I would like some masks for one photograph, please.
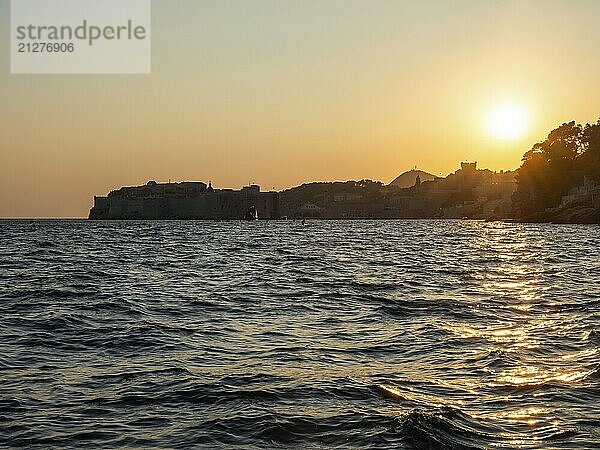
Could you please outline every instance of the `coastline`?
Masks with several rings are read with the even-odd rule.
[[[540,216],[535,217],[519,218],[491,218],[487,219],[479,218],[439,218],[433,217],[411,218],[306,218],[305,221],[326,221],[331,222],[370,221],[377,222],[400,221],[404,222],[425,221],[437,222],[438,221],[449,221],[482,222],[491,223],[495,222],[525,224],[543,224],[566,225],[600,225],[600,220],[563,221]],[[83,217],[76,218],[72,217],[38,218],[14,218],[7,217],[0,218],[0,222],[92,222],[96,223],[139,222],[246,222],[241,219],[91,219]],[[260,222],[300,222],[304,219],[298,218],[290,218],[288,219],[276,219],[264,220]]]

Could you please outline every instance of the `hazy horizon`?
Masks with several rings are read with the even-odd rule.
[[[595,45],[599,38],[600,1],[475,1],[439,2],[389,1],[302,1],[210,2],[154,0],[153,5],[152,46],[152,75],[10,75],[10,54],[8,44],[0,50],[1,133],[0,170],[0,217],[86,217],[94,195],[102,195],[121,186],[143,184],[149,180],[210,181],[218,188],[237,188],[250,182],[279,190],[313,181],[372,179],[387,183],[414,166],[438,176],[456,171],[461,160],[477,160],[481,168],[512,171],[520,165],[522,154],[557,126],[566,121],[591,122],[599,117],[600,92],[593,88],[600,72]],[[513,140],[496,139],[485,127],[486,114],[500,102],[515,102],[528,112],[528,126]],[[0,0],[0,36],[9,42],[9,0]]]

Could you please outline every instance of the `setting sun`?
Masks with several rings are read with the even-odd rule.
[[[486,120],[488,132],[495,138],[503,140],[513,140],[521,137],[528,127],[529,123],[529,115],[524,107],[516,103],[505,102],[496,105],[488,112]]]

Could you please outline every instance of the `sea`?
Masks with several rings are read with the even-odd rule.
[[[562,449],[600,449],[600,228],[595,225],[525,224],[453,220],[359,221],[160,221],[6,220],[0,222],[0,448],[188,448]]]

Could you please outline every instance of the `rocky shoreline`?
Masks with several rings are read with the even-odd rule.
[[[569,224],[600,224],[600,209],[585,205],[587,206],[581,206],[565,208],[554,208],[525,217],[514,220],[514,222],[525,223],[546,223]]]

